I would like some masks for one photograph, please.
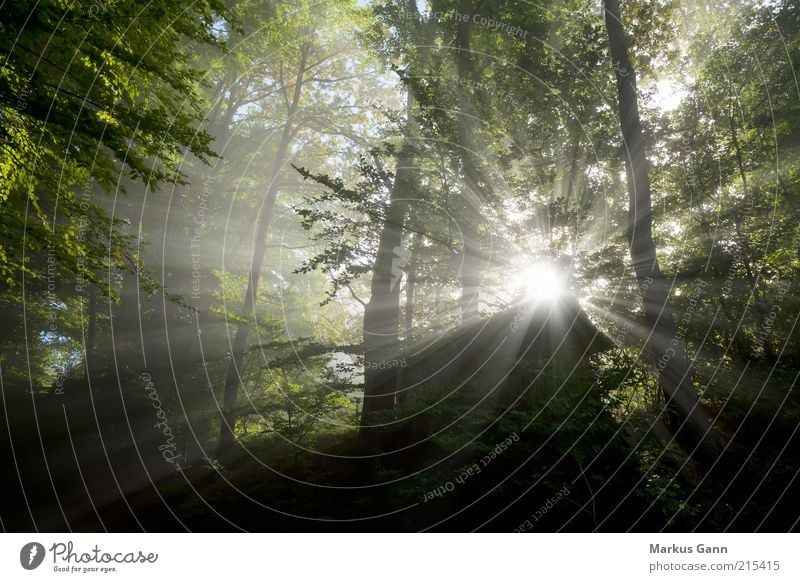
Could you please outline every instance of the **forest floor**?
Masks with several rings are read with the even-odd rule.
[[[7,427],[2,427],[4,464],[17,471],[7,476],[0,517],[6,531],[413,531],[424,530],[447,531],[629,531],[786,531],[797,527],[800,485],[794,477],[800,464],[800,410],[789,372],[755,365],[742,375],[729,369],[717,371],[704,396],[712,416],[719,414],[718,426],[730,441],[729,450],[705,471],[680,449],[652,434],[642,440],[650,416],[637,413],[624,424],[606,412],[599,398],[563,403],[571,422],[556,415],[529,426],[529,412],[514,409],[499,422],[452,431],[432,438],[407,432],[360,435],[354,430],[316,433],[305,451],[271,434],[251,438],[233,453],[180,466],[141,456],[141,448],[111,446],[109,435],[64,425],[63,410],[40,407],[34,417],[29,401],[5,401]],[[7,435],[13,435],[14,448],[8,446]]]

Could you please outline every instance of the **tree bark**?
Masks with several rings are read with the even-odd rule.
[[[404,314],[404,323],[403,338],[406,343],[413,341],[414,307],[416,285],[418,276],[417,271],[418,271],[420,244],[422,236],[418,234],[412,234],[410,256],[407,271],[406,292]]]
[[[463,195],[464,208],[461,214],[459,226],[462,238],[462,260],[460,278],[462,290],[460,301],[461,315],[463,325],[479,318],[480,281],[482,268],[479,232],[480,208],[482,202],[488,199],[488,194],[481,184],[479,165],[480,161],[477,157],[477,152],[485,150],[474,132],[475,119],[479,119],[480,115],[475,108],[470,93],[465,90],[460,102],[465,114],[458,116],[457,128],[463,177],[467,192]],[[471,19],[464,19],[459,22],[456,33],[456,65],[459,77],[466,81],[472,81],[473,67],[471,55]],[[460,9],[462,14],[472,14],[474,10],[471,0],[461,0]]]
[[[625,148],[625,163],[629,196],[629,231],[631,256],[636,277],[643,296],[645,322],[650,330],[647,346],[654,359],[660,387],[664,394],[674,433],[683,447],[700,461],[707,464],[716,460],[725,446],[724,438],[712,427],[691,380],[691,367],[683,351],[680,339],[676,333],[672,307],[668,294],[667,284],[660,270],[652,234],[651,194],[644,140],[639,114],[635,72],[628,55],[618,0],[604,0],[606,29],[608,33],[610,53],[615,69],[621,130]]]
[[[286,160],[293,136],[294,117],[298,109],[303,86],[310,45],[305,42],[301,48],[300,60],[292,98],[287,111],[287,117],[279,144],[269,173],[270,182],[258,215],[254,238],[254,245],[249,277],[242,310],[243,317],[255,316],[254,309],[260,282],[263,261],[266,250],[267,236],[271,222],[278,191],[279,175]],[[236,407],[241,379],[240,371],[250,329],[248,324],[242,323],[237,326],[235,336],[231,346],[231,359],[228,366],[224,388],[223,407],[219,439],[219,450],[228,449],[235,439],[234,432],[236,417]]]
[[[97,324],[98,300],[98,294],[97,287],[92,284],[89,289],[88,296],[88,318],[87,333],[85,349],[85,364],[87,377],[91,378],[90,373],[95,370],[96,358],[95,360],[96,348]]]
[[[481,267],[480,258],[480,243],[478,237],[478,230],[469,218],[465,218],[460,225],[461,229],[463,248],[461,271],[461,282],[462,292],[460,301],[462,324],[466,324],[475,320],[480,316],[479,308]]]
[[[389,364],[399,356],[400,282],[401,272],[398,263],[401,251],[405,220],[408,208],[409,193],[413,186],[413,155],[409,137],[412,121],[410,112],[413,99],[410,90],[408,94],[406,139],[398,156],[395,177],[391,190],[387,212],[380,236],[378,250],[374,265],[370,299],[365,307],[363,329],[365,356],[365,384],[363,410],[361,418],[361,431],[376,423],[376,416],[395,407],[397,369]]]

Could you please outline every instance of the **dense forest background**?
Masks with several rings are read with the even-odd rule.
[[[3,531],[789,531],[800,524],[800,403],[795,385],[800,371],[800,256],[800,4],[795,0],[542,0],[150,0],[19,0],[0,2],[0,459],[5,477],[0,513]]]

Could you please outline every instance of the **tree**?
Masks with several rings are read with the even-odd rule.
[[[261,272],[267,242],[266,238],[273,216],[273,210],[278,192],[279,174],[284,167],[294,131],[294,118],[298,110],[307,71],[307,62],[311,46],[307,40],[300,45],[297,69],[292,80],[291,98],[287,105],[286,120],[269,174],[271,179],[258,214],[250,272],[244,298],[243,313],[250,313],[253,309],[261,277]],[[233,428],[235,423],[235,414],[233,410],[237,400],[240,377],[240,370],[250,328],[248,324],[238,324],[231,348],[231,359],[225,379],[223,400],[224,412],[220,430],[220,449],[228,447],[234,440]]]
[[[405,223],[411,194],[415,191],[414,140],[413,99],[409,91],[408,97],[405,133],[398,155],[394,180],[390,192],[385,219],[381,229],[370,287],[370,298],[364,309],[364,321],[363,325],[365,364],[364,400],[361,429],[371,425],[376,419],[375,413],[390,410],[395,407],[396,393],[396,371],[385,364],[394,355],[398,355],[400,314],[400,274],[396,266],[403,240]]]
[[[180,179],[177,160],[186,149],[206,160],[211,154],[208,135],[195,126],[201,116],[198,83],[199,73],[188,66],[188,43],[216,43],[212,29],[214,15],[224,8],[215,0],[187,3],[161,2],[134,2],[114,5],[113,13],[98,9],[95,2],[79,0],[62,9],[62,2],[17,2],[5,8],[0,46],[5,57],[0,74],[0,199],[4,207],[0,245],[0,269],[8,284],[16,284],[22,271],[35,280],[43,275],[20,260],[22,243],[29,257],[52,248],[59,263],[69,272],[96,284],[107,259],[122,267],[131,268],[128,243],[115,233],[106,213],[94,199],[94,184],[107,191],[116,188],[120,174],[147,181],[152,189],[167,181]]]
[[[652,234],[651,192],[644,138],[639,113],[635,71],[628,53],[618,0],[604,0],[605,19],[609,42],[609,51],[614,67],[617,84],[618,106],[629,197],[629,234],[631,257],[644,304],[644,319],[649,331],[647,346],[659,371],[659,384],[664,394],[676,436],[690,452],[706,463],[714,462],[725,447],[725,441],[712,426],[692,382],[691,369],[676,331],[667,283],[661,271]]]
[[[267,88],[262,99],[250,99],[245,97],[252,88],[243,87],[244,94],[238,114],[248,120],[247,126],[262,124],[259,130],[269,137],[278,135],[265,175],[264,195],[257,203],[255,224],[240,317],[235,322],[235,333],[230,345],[230,360],[226,372],[223,393],[223,412],[219,438],[219,448],[226,451],[235,440],[234,429],[237,416],[237,402],[243,375],[242,366],[258,298],[267,247],[276,206],[287,168],[301,153],[298,142],[304,131],[348,137],[347,127],[336,127],[336,123],[348,110],[347,104],[338,102],[337,84],[346,84],[358,75],[351,68],[357,59],[349,62],[334,41],[339,41],[340,33],[358,25],[361,11],[352,0],[343,0],[335,3],[320,4],[303,1],[277,6],[275,17],[267,27],[255,34],[269,34],[268,43],[273,52],[269,56],[258,55],[252,73],[254,86]],[[269,118],[264,113],[270,110],[275,114]],[[268,121],[271,127],[262,127]]]

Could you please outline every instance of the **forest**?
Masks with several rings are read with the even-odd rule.
[[[800,1],[791,0],[16,0],[0,3],[0,461],[5,477],[0,504],[0,530],[11,532],[786,532],[800,529],[800,330]]]

